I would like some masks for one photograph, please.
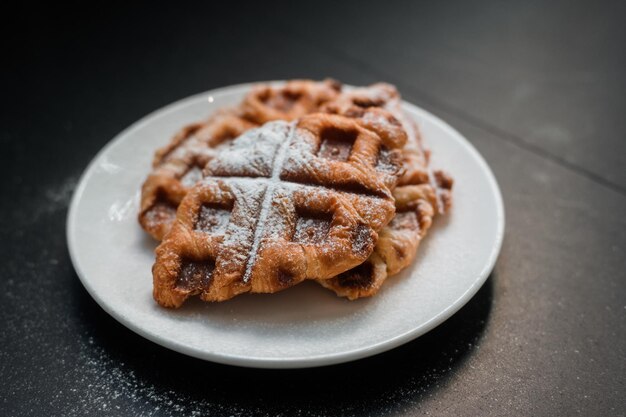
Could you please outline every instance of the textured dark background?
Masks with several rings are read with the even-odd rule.
[[[624,415],[626,387],[626,74],[626,9],[623,2],[482,1],[420,2],[269,4],[136,4],[73,6],[25,4],[22,9],[2,12],[3,38],[0,184],[2,189],[0,225],[0,415],[309,415],[585,415]],[[490,279],[466,307],[436,330],[396,350],[354,363],[310,370],[278,371],[242,369],[203,362],[168,351],[133,334],[102,311],[81,286],[68,257],[64,230],[67,205],[82,170],[104,144],[135,120],[172,101],[216,87],[258,80],[328,76],[357,85],[383,80],[396,84],[406,99],[437,114],[462,132],[486,158],[502,187],[507,213],[506,235],[501,255]]]

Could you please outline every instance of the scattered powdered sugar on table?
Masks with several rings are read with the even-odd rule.
[[[211,378],[210,366],[200,365],[207,371],[206,398],[201,398],[199,390],[193,389],[189,392],[175,383],[163,384],[163,374],[151,382],[150,376],[154,376],[154,369],[146,374],[143,368],[135,370],[133,363],[126,363],[110,353],[91,337],[80,338],[78,355],[71,360],[76,367],[64,376],[73,382],[64,385],[67,389],[58,392],[53,402],[54,407],[68,417],[90,414],[107,415],[131,415],[140,417],[157,416],[198,416],[213,415],[239,417],[252,415],[261,417],[278,416],[324,416],[330,413],[348,416],[358,416],[373,409],[382,414],[396,414],[409,404],[431,397],[434,390],[438,389],[466,351],[478,349],[478,336],[471,337],[463,336],[459,342],[467,342],[464,346],[448,342],[442,349],[439,360],[429,366],[422,366],[419,362],[407,363],[399,378],[402,383],[395,382],[388,389],[376,386],[372,383],[360,382],[355,385],[371,391],[372,399],[360,394],[353,398],[338,397],[329,403],[330,394],[320,398],[321,403],[308,403],[305,397],[274,402],[255,401],[247,397],[240,400],[220,396],[220,381]],[[263,380],[262,374],[273,371],[233,369],[234,375],[251,375],[252,381]],[[306,371],[315,379],[321,379],[320,374],[327,373],[332,376],[337,372],[331,369]],[[380,372],[385,366],[379,358],[370,363],[371,372]],[[328,389],[335,390],[347,377],[340,375],[336,381],[328,381]],[[266,395],[269,388],[256,388],[258,395]],[[300,378],[290,373],[287,378],[295,383]],[[275,382],[275,376],[268,375],[268,383]],[[166,365],[165,374],[173,371]],[[357,374],[363,376],[363,371],[356,368]],[[143,360],[141,366],[145,367],[149,361]],[[403,356],[410,356],[410,352],[403,352]],[[191,381],[199,381],[198,377],[192,377]],[[157,355],[156,360],[167,359]],[[178,380],[179,375],[175,374],[173,379]],[[394,360],[394,368],[399,364]],[[223,377],[221,369],[218,375]],[[407,369],[414,370],[414,375]]]
[[[156,416],[201,416],[215,413],[219,415],[239,416],[248,415],[244,409],[206,401],[191,400],[187,395],[170,390],[160,389],[136,374],[132,367],[114,358],[94,342],[90,336],[86,341],[82,341],[78,357],[73,361],[80,366],[80,372],[75,375],[68,392],[60,392],[59,397],[65,399],[64,404],[59,404],[64,416],[82,416],[87,414],[118,415],[131,415],[139,417]],[[132,414],[126,414],[132,409]]]

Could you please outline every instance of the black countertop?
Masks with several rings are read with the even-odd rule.
[[[132,5],[68,6],[27,4],[19,11],[3,13],[6,46],[3,67],[1,198],[0,305],[0,415],[286,415],[535,415],[622,415],[626,414],[626,88],[626,9],[623,2],[482,2],[335,3],[238,5]],[[68,202],[82,170],[99,149],[125,127],[155,109],[189,95],[225,85],[262,80],[330,76],[357,86],[383,80],[396,84],[406,99],[444,118],[470,140],[492,167],[503,193],[507,215],[505,241],[493,274],[474,298],[447,322],[419,339],[381,355],[347,364],[306,370],[277,371],[237,368],[200,361],[167,350],[138,336],[104,313],[82,287],[69,261],[64,230]]]

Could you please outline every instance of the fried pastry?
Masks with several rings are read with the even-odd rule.
[[[369,116],[377,121],[376,129],[368,129],[356,120],[337,115],[317,114],[306,116],[294,122],[276,121],[246,132],[206,164],[204,178],[193,187],[182,200],[172,227],[156,251],[157,257],[153,267],[154,299],[164,307],[178,307],[189,297],[196,294],[206,301],[223,301],[245,292],[270,293],[290,287],[306,279],[329,279],[361,264],[372,254],[379,232],[395,215],[395,206],[391,191],[400,172],[398,158],[394,153],[405,144],[406,136],[391,115],[379,110]]]
[[[292,80],[281,86],[261,85],[254,87],[239,106],[229,109],[221,110],[204,122],[192,124],[183,128],[166,146],[158,150],[153,161],[153,170],[144,183],[142,190],[139,222],[144,229],[157,240],[161,240],[169,229],[176,213],[176,209],[188,191],[201,177],[201,170],[219,149],[247,130],[271,120],[291,120],[318,110],[321,105],[338,96],[340,86],[336,81],[330,80],[319,82],[304,80]]]
[[[320,106],[336,98],[341,89],[341,83],[329,79],[321,82],[317,82],[309,80],[292,80],[279,87],[268,85],[257,85],[247,94],[240,106],[242,117],[259,125],[275,120],[292,120],[320,110]]]
[[[388,276],[398,273],[414,260],[419,244],[426,234],[436,214],[443,214],[450,208],[451,199],[452,178],[442,171],[432,171],[429,165],[429,152],[424,149],[419,131],[415,123],[405,115],[401,107],[400,97],[394,86],[380,82],[369,87],[359,88],[341,94],[337,99],[326,104],[322,109],[330,113],[341,114],[359,119],[367,125],[375,124],[376,120],[370,120],[373,109],[385,109],[395,116],[401,123],[407,135],[407,143],[402,152],[402,164],[405,172],[399,179],[397,188],[393,191],[396,207],[396,215],[389,225],[382,229],[374,252],[366,262],[331,279],[318,281],[321,285],[332,290],[338,295],[352,299],[374,295],[379,289]]]
[[[177,207],[191,187],[202,178],[202,170],[208,161],[218,152],[219,148],[256,125],[238,116],[234,110],[224,110],[214,115],[205,122],[188,125],[177,134],[167,146],[157,151],[153,164],[154,168],[142,186],[141,205],[139,216],[139,221],[144,230],[156,239],[161,240],[169,230],[176,215]]]

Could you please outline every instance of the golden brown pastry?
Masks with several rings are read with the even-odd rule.
[[[374,109],[385,109],[400,121],[408,139],[406,145],[402,151],[402,164],[404,171],[398,182],[398,187],[393,191],[396,207],[396,217],[379,234],[379,238],[374,252],[366,262],[329,280],[319,280],[320,284],[351,300],[376,294],[388,276],[395,274],[411,264],[415,257],[419,244],[426,234],[436,214],[444,214],[451,204],[452,178],[441,171],[433,172],[429,166],[429,152],[423,148],[420,134],[416,124],[405,115],[401,107],[400,95],[392,85],[380,83],[367,87],[354,89],[349,92],[344,92],[335,99],[322,107],[323,111],[350,116],[371,127],[378,124],[377,118],[372,117]]]
[[[329,80],[318,82],[307,80],[292,80],[279,87],[268,85],[257,85],[247,94],[240,106],[243,117],[259,125],[275,120],[292,120],[320,110],[320,106],[336,98],[342,86],[337,81]]]
[[[206,164],[204,178],[189,191],[178,208],[176,220],[156,252],[157,258],[153,268],[154,298],[164,307],[178,307],[190,296],[198,294],[204,301],[222,301],[246,292],[265,293],[279,291],[307,279],[327,280],[364,262],[373,252],[378,233],[395,215],[395,204],[392,189],[400,172],[395,152],[405,144],[406,135],[392,116],[378,109],[375,116],[378,124],[375,130],[367,128],[357,120],[337,115],[317,114],[306,116],[294,122],[276,121],[246,132]],[[388,155],[381,159],[383,149]]]
[[[221,110],[204,122],[195,123],[185,127],[175,136],[169,144],[157,151],[153,163],[153,169],[142,187],[141,204],[139,215],[139,222],[144,229],[157,240],[161,240],[169,229],[174,218],[178,206],[189,189],[193,185],[201,178],[201,171],[206,164],[215,154],[217,150],[247,130],[271,120],[291,120],[318,110],[321,105],[336,97],[340,87],[336,81],[329,80],[318,82],[307,80],[294,80],[279,86],[260,85],[253,88],[240,105],[234,108]]]

